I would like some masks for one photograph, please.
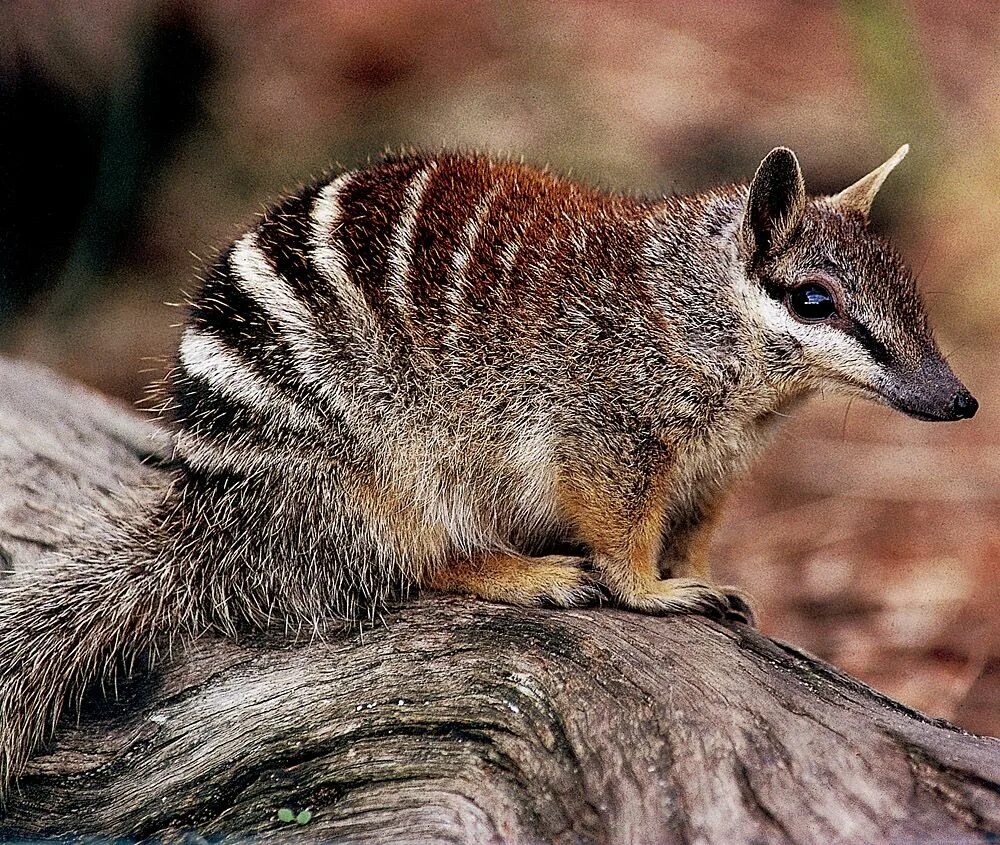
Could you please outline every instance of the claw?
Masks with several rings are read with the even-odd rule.
[[[754,621],[754,614],[748,598],[736,589],[729,587],[720,587],[690,578],[672,578],[654,582],[647,592],[617,597],[620,604],[642,612],[658,614],[696,613],[720,621],[736,621],[751,625]]]
[[[721,587],[721,591],[727,600],[728,605],[725,615],[725,621],[739,622],[756,628],[756,615],[749,597],[743,592],[731,587]]]

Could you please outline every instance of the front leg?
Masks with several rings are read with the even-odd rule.
[[[726,493],[716,492],[704,496],[683,513],[665,522],[661,532],[661,544],[657,568],[662,579],[677,581],[685,580],[713,584],[708,553],[711,538],[718,523]],[[755,616],[750,598],[744,592],[733,586],[719,586],[715,588],[725,593],[730,607],[726,616],[751,625],[755,625]]]
[[[419,585],[423,588],[474,595],[485,600],[525,606],[539,606],[574,607],[594,603],[599,595],[586,570],[584,558],[564,555],[550,555],[538,557],[502,552],[484,552],[466,557],[455,558],[422,578]]]
[[[703,518],[685,528],[684,536],[665,537],[667,491],[664,478],[660,483],[632,485],[645,491],[642,497],[623,495],[625,487],[610,484],[596,485],[591,480],[609,476],[596,473],[586,477],[579,477],[574,490],[565,497],[580,538],[592,551],[594,568],[616,604],[638,611],[657,614],[696,613],[753,624],[753,614],[747,598],[733,588],[714,585],[710,581],[705,551],[713,519]]]

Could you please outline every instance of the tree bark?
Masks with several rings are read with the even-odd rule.
[[[206,637],[155,673],[140,673],[107,698],[96,690],[31,763],[0,824],[6,840],[68,835],[187,841],[257,838],[350,842],[951,843],[1000,842],[1000,740],[973,736],[896,703],[817,659],[738,624],[724,625],[697,617],[649,617],[613,609],[529,610],[458,598],[422,597],[394,611],[380,628],[307,643],[273,635],[241,642]],[[36,565],[123,488],[158,482],[169,464],[169,437],[147,421],[33,365],[0,361],[0,573]],[[280,809],[312,814],[289,823],[278,818]]]

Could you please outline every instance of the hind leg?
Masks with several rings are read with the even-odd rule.
[[[536,557],[505,553],[483,553],[450,562],[422,580],[421,587],[435,590],[470,594],[487,600],[527,606],[548,605],[562,607],[575,607],[593,603],[599,594],[584,567],[584,558],[559,555]]]

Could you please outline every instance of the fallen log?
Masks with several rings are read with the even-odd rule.
[[[277,634],[239,642],[207,637],[158,671],[138,674],[111,695],[94,690],[76,720],[65,717],[55,739],[37,754],[0,819],[0,837],[6,841],[71,836],[178,841],[265,839],[350,842],[949,843],[1000,842],[1000,740],[975,736],[906,708],[808,655],[739,624],[724,625],[698,617],[654,618],[612,609],[526,610],[458,598],[425,596],[396,610],[376,629],[302,643]],[[103,502],[129,486],[162,483],[171,461],[167,434],[128,411],[35,366],[0,360],[0,574],[31,568],[99,514]]]

